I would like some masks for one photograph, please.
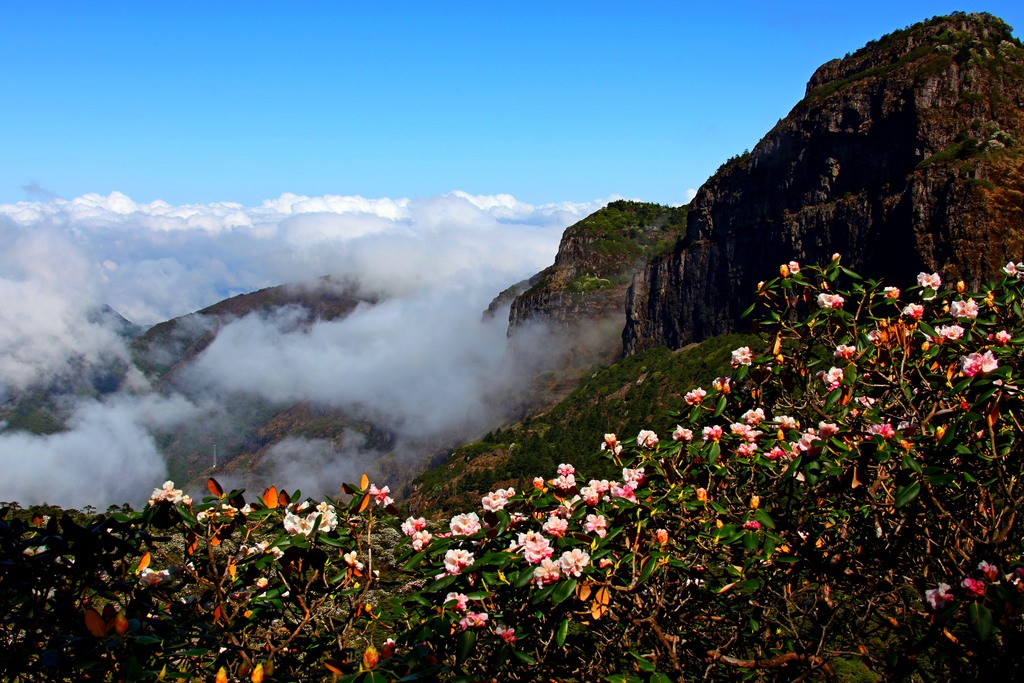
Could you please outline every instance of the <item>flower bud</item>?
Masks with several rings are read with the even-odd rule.
[[[365,650],[363,654],[362,661],[364,669],[369,670],[374,668],[379,661],[379,654],[377,649],[371,643]]]
[[[701,502],[706,502],[708,498],[706,489],[702,488],[698,488],[696,491],[697,500]]]
[[[935,433],[936,438],[941,440],[944,436],[947,430],[947,426],[943,425],[936,428]]]
[[[750,500],[750,508],[754,510],[758,509],[760,501],[759,496],[753,495]]]
[[[926,341],[922,343],[922,351],[926,351],[925,352],[929,350],[931,345],[929,341]]]
[[[780,276],[784,278],[788,278],[790,274],[790,270],[787,264],[781,264],[779,270]]]
[[[957,282],[956,287],[957,292],[962,294],[965,291],[966,287],[965,282],[961,280]]]

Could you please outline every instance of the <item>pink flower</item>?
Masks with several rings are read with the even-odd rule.
[[[760,522],[756,520],[751,519],[744,522],[742,526],[743,529],[752,530],[758,530],[761,526]]]
[[[484,628],[490,616],[486,613],[482,612],[481,613],[467,612],[467,614],[461,619],[459,623],[462,630],[466,630],[469,628]]]
[[[765,420],[765,414],[763,409],[758,408],[756,409],[752,409],[747,411],[741,415],[741,419],[747,424],[751,426],[756,426]]]
[[[843,360],[850,360],[856,354],[856,347],[849,345],[839,344],[834,351],[834,356]]]
[[[692,430],[677,425],[672,434],[673,441],[691,441],[693,437],[693,433]]]
[[[716,425],[703,428],[703,437],[705,441],[719,442],[723,434],[723,430],[721,426]]]
[[[951,312],[954,317],[961,318],[976,319],[979,312],[978,304],[973,300],[955,301],[951,303],[950,308]]]
[[[775,460],[783,457],[787,457],[787,453],[783,449],[778,446],[774,446],[769,452],[765,454],[765,457],[771,460]]]
[[[882,438],[887,440],[891,438],[895,435],[895,431],[891,424],[887,423],[882,424],[872,424],[867,429],[867,433],[874,435],[880,435]]]
[[[800,271],[800,266],[799,262],[795,261],[790,261],[788,264],[789,272],[795,274]]]
[[[938,337],[931,338],[935,341],[940,343],[945,340],[949,340],[953,341],[958,340],[962,337],[965,332],[964,328],[957,325],[952,325],[948,326],[941,326],[934,329]]]
[[[754,442],[762,433],[760,430],[754,430],[748,423],[734,423],[730,425],[730,432],[749,442]]]
[[[699,387],[688,392],[684,396],[684,401],[689,405],[695,405],[701,403],[701,402],[708,392]]]
[[[432,535],[426,530],[418,530],[412,536],[412,546],[414,550],[418,552],[428,545],[432,539]]]
[[[573,465],[563,463],[558,466],[557,471],[558,476],[565,476],[574,475],[575,471],[576,471]]]
[[[578,548],[564,552],[559,560],[560,570],[564,575],[579,577],[585,567],[589,565],[590,561],[590,556],[584,551]]]
[[[742,365],[745,366],[749,366],[752,364],[754,357],[750,348],[746,346],[742,346],[732,351],[731,356],[731,362],[734,367]]]
[[[962,581],[961,585],[968,597],[975,598],[983,597],[986,591],[986,585],[984,581],[978,579],[966,578]]]
[[[513,548],[517,547],[520,548],[527,562],[531,564],[537,564],[543,559],[551,557],[554,551],[549,542],[541,533],[530,531],[518,534],[518,542],[513,545]]]
[[[740,445],[737,449],[737,455],[744,457],[750,457],[757,451],[758,447],[756,443],[749,442],[745,442]]]
[[[550,516],[541,529],[545,532],[556,537],[564,536],[568,528],[568,523],[566,520],[556,516]]]
[[[1001,330],[994,335],[994,339],[999,346],[1005,346],[1012,339],[1012,335],[1005,330]]]
[[[655,535],[657,540],[660,545],[666,545],[669,541],[669,536],[668,529],[660,528],[656,530]]]
[[[624,481],[638,488],[643,483],[645,476],[645,469],[641,467],[636,469],[630,468],[623,468],[622,473]]]
[[[378,489],[375,485],[371,484],[369,492],[375,499],[377,505],[386,507],[392,505],[395,501],[389,496],[390,492],[388,485]]]
[[[482,498],[481,504],[484,509],[490,512],[496,512],[504,508],[507,504],[510,498],[515,495],[515,490],[511,487],[507,489],[499,489],[493,492],[490,492]]]
[[[634,503],[638,502],[635,493],[635,487],[630,483],[626,483],[625,485],[621,486],[613,484],[610,491],[611,498],[621,498]]]
[[[174,488],[174,482],[170,480],[164,482],[161,488],[154,489],[149,501],[150,505],[155,505],[161,502],[168,502],[172,504],[182,503],[186,505],[191,505],[191,498],[183,494],[183,490]]]
[[[903,310],[903,314],[916,321],[920,320],[924,313],[924,307],[920,304],[913,303],[906,306]]]
[[[452,575],[460,574],[461,570],[473,564],[475,559],[471,552],[461,549],[449,549],[445,555],[444,564],[447,572]]]
[[[794,430],[798,428],[798,424],[795,418],[787,415],[780,415],[776,417],[776,421],[781,429],[788,430]]]
[[[466,611],[467,609],[469,598],[464,594],[452,592],[449,592],[445,598],[444,604],[454,601],[456,604],[452,606],[452,608],[460,611]]]
[[[613,433],[609,433],[604,435],[604,440],[601,446],[601,450],[614,449],[618,444],[617,436]]]
[[[415,532],[422,530],[426,528],[426,521],[424,517],[415,518],[410,516],[406,521],[401,524],[401,529],[406,536],[413,536]]]
[[[607,534],[607,520],[603,515],[589,514],[584,525],[584,530],[588,533],[594,533],[603,539]]]
[[[997,580],[998,576],[998,568],[995,566],[985,561],[981,561],[978,566],[978,569],[986,579],[991,582]]]
[[[1021,273],[1017,265],[1011,261],[1006,264],[1006,266],[1002,269],[1007,275],[1020,277]]]
[[[979,373],[985,374],[994,370],[998,367],[998,363],[990,350],[983,353],[984,354],[975,352],[961,358],[962,371],[966,376],[971,377]]]
[[[917,275],[917,282],[921,287],[930,288],[937,291],[941,286],[942,280],[939,274],[935,273],[929,274],[922,272]]]
[[[817,302],[820,308],[827,309],[841,309],[846,300],[841,295],[822,292],[817,298]]]
[[[637,445],[646,448],[654,448],[659,442],[657,434],[650,430],[641,430],[637,437]]]
[[[823,421],[818,424],[818,434],[820,438],[825,439],[835,435],[839,432],[838,426],[834,423],[828,423]]]
[[[515,628],[509,628],[503,625],[498,625],[495,629],[495,634],[507,643],[512,644],[516,642]]]
[[[582,500],[589,506],[596,506],[600,501],[601,495],[597,490],[590,486],[586,486],[580,489],[579,494]]]
[[[576,485],[574,474],[570,474],[566,475],[560,475],[549,483],[561,490],[568,490],[574,488]]]
[[[951,602],[954,596],[950,592],[951,586],[945,583],[940,583],[937,589],[928,589],[925,594],[926,600],[933,610],[939,610]]]
[[[839,387],[844,377],[844,373],[842,369],[833,366],[828,372],[821,372],[819,375],[829,391],[833,390]]]
[[[544,479],[541,477],[535,477],[532,482],[533,488],[539,490],[544,490]]]
[[[891,299],[898,299],[900,295],[900,290],[896,287],[886,286],[883,291],[886,298]]]
[[[482,529],[477,513],[465,513],[456,516],[451,519],[450,528],[453,535],[458,536],[469,536],[475,534]]]
[[[544,558],[534,570],[534,580],[538,587],[558,581],[560,577],[560,563],[547,558]]]

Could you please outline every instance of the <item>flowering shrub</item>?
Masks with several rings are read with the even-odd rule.
[[[1004,653],[1022,642],[1022,578],[1020,374],[1024,286],[1014,274],[982,294],[943,290],[939,275],[922,273],[918,286],[902,291],[863,279],[842,267],[838,257],[822,269],[789,264],[756,292],[765,348],[733,351],[734,374],[706,388],[681,388],[682,411],[669,441],[646,429],[633,440],[606,434],[598,447],[622,469],[620,481],[592,481],[567,464],[494,510],[484,497],[479,529],[470,534],[440,533],[407,553],[406,567],[419,575],[419,587],[405,598],[411,626],[401,641],[427,655],[416,664],[432,672],[480,680],[500,667],[506,680],[666,680],[701,676],[731,680],[742,670],[789,680],[819,669],[824,676],[901,677],[918,669],[940,678],[1007,666]]]
[[[212,496],[197,505],[168,482],[143,512],[101,516],[83,526],[70,518],[0,523],[1,675],[15,679],[146,679],[286,680],[328,677],[341,681],[458,680],[663,681],[699,678],[947,679],[996,673],[1024,676],[1014,651],[1024,645],[1021,380],[1024,339],[1024,265],[1008,264],[1004,280],[977,294],[924,272],[905,290],[863,279],[842,267],[838,256],[822,268],[786,263],[777,279],[760,284],[753,307],[764,342],[734,349],[733,374],[700,387],[679,387],[678,415],[630,437],[595,433],[594,450],[615,465],[614,479],[597,479],[565,462],[521,489],[499,488],[481,497],[479,508],[442,519],[410,517],[401,523],[403,579],[370,544],[394,509],[388,491],[363,481],[341,500],[305,501],[269,490],[256,502],[211,486]],[[393,597],[372,593],[384,577]]]
[[[383,682],[389,678],[374,668],[380,658],[373,645],[380,610],[367,599],[380,571],[372,551],[378,505],[389,506],[391,500],[364,481],[360,488],[347,487],[347,500],[303,501],[270,487],[259,500],[245,502],[241,491],[226,493],[210,479],[211,496],[198,505],[169,482],[155,492],[142,512],[119,512],[79,523],[69,515],[24,521],[5,508],[0,531],[0,600],[5,608],[0,633],[0,676],[5,680],[187,680],[307,680],[309,670]]]

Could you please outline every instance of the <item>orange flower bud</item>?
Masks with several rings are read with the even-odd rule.
[[[251,675],[251,679],[252,683],[261,683],[264,679],[264,671],[263,664],[259,662],[253,670]]]
[[[702,488],[698,488],[696,491],[697,500],[701,502],[706,502],[708,498],[706,489]]]
[[[364,669],[369,670],[374,668],[379,661],[379,654],[377,649],[371,643],[365,650],[362,659]]]
[[[937,439],[942,439],[945,434],[947,429],[945,425],[937,427],[935,431],[935,435]]]
[[[964,282],[965,281],[959,280],[956,285],[956,289],[958,293],[962,293],[966,290],[966,286]]]
[[[787,278],[790,276],[790,270],[787,264],[782,264],[779,268],[780,277]]]
[[[930,349],[930,345],[931,345],[929,341],[926,341],[922,343],[922,351],[927,351]]]
[[[221,666],[215,677],[215,683],[227,683],[228,677],[225,667]]]
[[[750,508],[754,510],[758,509],[760,501],[759,496],[753,495],[750,500]]]

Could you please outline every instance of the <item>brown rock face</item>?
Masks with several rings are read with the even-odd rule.
[[[512,302],[509,317],[509,335],[515,342],[532,325],[539,322],[546,331],[545,339],[564,338],[574,340],[562,362],[578,368],[613,360],[621,353],[621,331],[625,322],[623,303],[631,278],[651,254],[670,248],[682,234],[686,215],[686,208],[617,200],[565,230],[554,264],[519,286],[520,292]]]
[[[751,152],[730,160],[701,188],[691,204],[685,234],[670,251],[654,258],[633,279],[627,297],[623,347],[626,355],[660,344],[674,347],[740,328],[740,313],[750,303],[758,281],[773,276],[779,264],[792,260],[819,263],[838,251],[849,268],[905,286],[922,270],[935,271],[977,287],[1008,261],[1024,258],[1024,49],[1001,20],[983,13],[936,18],[886,36],[845,58],[822,65],[811,78],[804,98]]]

